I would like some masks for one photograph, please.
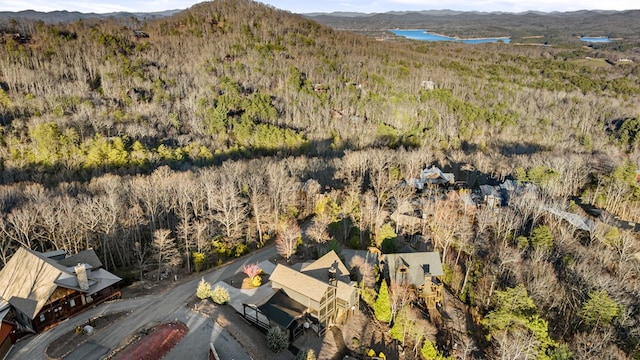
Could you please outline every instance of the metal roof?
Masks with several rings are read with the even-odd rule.
[[[300,303],[289,297],[281,290],[274,292],[268,299],[266,302],[258,307],[262,313],[266,315],[269,319],[277,323],[285,328],[287,328],[297,319],[302,317],[306,311],[307,307]]]

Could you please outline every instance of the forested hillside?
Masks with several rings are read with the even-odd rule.
[[[591,204],[621,219],[640,223],[640,67],[637,52],[569,46],[548,47],[499,44],[469,45],[454,43],[381,42],[346,32],[336,31],[308,19],[247,0],[218,0],[197,5],[170,17],[144,22],[135,19],[87,20],[55,25],[25,21],[5,23],[0,53],[0,267],[20,245],[40,250],[95,248],[108,269],[138,274],[153,265],[171,265],[192,271],[244,253],[274,239],[293,218],[309,227],[304,248],[380,246],[391,234],[419,235],[444,257],[446,287],[468,305],[478,331],[454,354],[468,358],[640,359],[640,246],[638,234],[597,221],[595,231],[583,231],[544,210],[549,207],[583,215],[576,202]],[[514,195],[508,206],[467,208],[461,202],[427,191],[418,195],[400,185],[433,164],[449,170],[471,190],[509,178],[536,185],[537,192]],[[408,202],[424,215],[420,227],[412,229],[394,222],[388,215]]]

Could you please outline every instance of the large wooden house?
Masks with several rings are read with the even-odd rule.
[[[437,304],[441,304],[443,297],[443,285],[440,278],[444,273],[439,253],[435,252],[408,252],[407,253],[385,254],[380,256],[380,266],[385,277],[391,286],[395,284],[415,287],[417,294],[424,302],[427,309],[435,309]]]
[[[358,306],[359,298],[359,290],[350,279],[348,270],[333,250],[316,261],[309,263],[299,264],[298,269],[278,264],[270,275],[270,291],[258,293],[243,304],[243,316],[258,325],[267,328],[274,326],[278,326],[289,331],[291,340],[294,340],[305,328],[309,328],[321,335],[332,325],[345,319]]]
[[[113,298],[119,297],[121,293],[115,286],[121,279],[102,268],[102,263],[92,249],[67,257],[61,252],[42,253],[21,247],[11,258],[0,272],[0,303],[5,302],[9,304],[13,321],[21,332],[40,332],[66,319],[88,307]]]

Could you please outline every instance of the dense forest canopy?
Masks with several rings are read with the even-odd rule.
[[[108,269],[143,269],[154,261],[153,250],[169,241],[181,255],[163,259],[188,269],[211,265],[273,239],[292,218],[309,223],[309,240],[330,247],[381,247],[390,234],[421,235],[443,255],[447,286],[483,319],[476,323],[483,333],[469,353],[490,357],[526,354],[539,358],[638,358],[640,338],[640,247],[637,233],[600,223],[587,233],[544,211],[546,206],[583,214],[578,202],[604,209],[609,216],[640,223],[640,61],[631,61],[639,50],[574,46],[517,46],[502,44],[425,43],[409,41],[380,41],[347,32],[336,31],[306,18],[247,0],[218,0],[199,4],[167,18],[144,21],[133,19],[85,20],[54,25],[28,21],[4,23],[0,63],[0,267],[20,245],[40,250],[64,249],[70,252],[95,247]],[[508,207],[468,209],[462,204],[425,190],[419,208],[427,219],[419,229],[407,229],[387,216],[417,195],[398,185],[434,164],[451,171],[471,189],[509,179],[534,185],[539,191],[515,196]],[[519,307],[510,307],[509,299],[518,299]]]

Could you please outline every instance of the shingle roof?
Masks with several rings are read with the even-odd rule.
[[[353,293],[358,290],[357,289],[354,284],[348,284],[344,282],[338,280],[337,284],[337,288],[336,297],[348,303],[352,301],[351,300]]]
[[[301,272],[314,278],[328,283],[328,270],[332,267],[336,269],[336,278],[349,281],[349,272],[345,265],[342,262],[333,249],[331,251],[310,264],[302,267]]]
[[[60,265],[68,267],[75,266],[80,263],[91,265],[95,269],[102,267],[103,265],[102,263],[93,249],[89,249],[80,252],[74,255],[72,255],[61,260],[59,262]]]
[[[320,301],[326,292],[329,285],[310,276],[292,269],[284,265],[278,264],[269,278],[272,283],[295,291],[315,301]]]
[[[32,299],[16,297],[15,296],[10,298],[9,303],[21,312],[32,318],[38,313],[42,306],[38,304],[38,302]]]
[[[90,277],[89,284],[90,286],[86,293],[90,295],[98,292],[108,287],[117,283],[122,279],[115,275],[103,269],[96,269],[91,271],[89,275]]]
[[[80,291],[74,270],[38,252],[23,248],[19,248],[0,272],[0,297],[8,302],[23,313],[33,319],[47,302],[58,286],[74,289]],[[103,265],[92,250],[87,250],[65,259],[70,266],[76,265],[85,261],[89,261],[88,274],[90,287],[87,293],[92,294],[97,292],[120,281],[120,278],[103,269],[92,269]]]
[[[441,260],[438,252],[416,252],[412,253],[392,254],[384,254],[383,257],[391,281],[393,282],[399,279],[396,269],[405,268],[406,280],[416,286],[423,285],[425,273],[434,276],[440,276],[444,275]]]
[[[31,318],[33,318],[50,297],[57,287],[55,281],[61,274],[66,272],[66,269],[39,253],[20,247],[7,263],[0,273],[0,296]]]

